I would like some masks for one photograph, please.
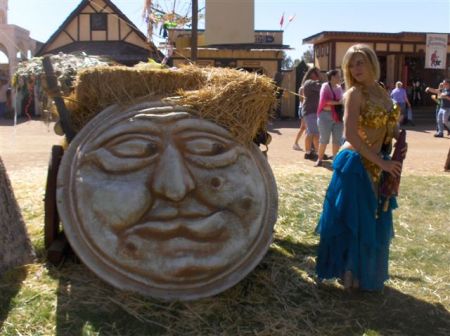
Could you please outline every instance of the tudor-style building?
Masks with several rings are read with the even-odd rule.
[[[84,52],[89,55],[100,56],[110,59],[124,65],[133,65],[141,61],[145,62],[150,58],[160,62],[163,57],[153,43],[149,42],[144,34],[125,16],[121,10],[114,5],[112,1],[108,0],[82,0],[75,10],[70,14],[58,29],[38,51],[36,55],[41,56],[48,54]]]
[[[324,31],[303,39],[303,44],[313,44],[314,48],[314,63],[323,71],[335,68],[340,68],[344,54],[350,46],[356,43],[363,43],[372,47],[376,52],[380,62],[381,72],[381,79],[386,85],[391,86],[397,81],[400,80],[409,87],[414,82],[424,83],[428,86],[436,87],[441,80],[450,76],[450,34],[448,34],[447,58],[446,62],[447,66],[445,69],[425,69],[426,39],[428,33],[410,32],[390,33],[368,32],[354,32]]]

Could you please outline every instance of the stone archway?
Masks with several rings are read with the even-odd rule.
[[[37,46],[37,42],[30,37],[30,32],[27,30],[16,25],[8,24],[8,19],[7,15],[8,11],[8,0],[0,0],[0,49],[6,56],[9,62],[2,68],[7,68],[6,78],[10,81],[17,69],[19,62],[27,59],[28,55],[34,56]],[[12,100],[14,103],[14,90],[12,93]]]
[[[19,62],[25,60],[27,57],[29,51],[32,57],[36,50],[36,41],[30,38],[29,31],[14,25],[0,25],[0,45],[3,47],[2,50],[5,53],[9,60],[9,78],[11,78],[17,68]],[[18,58],[18,53],[20,55]]]

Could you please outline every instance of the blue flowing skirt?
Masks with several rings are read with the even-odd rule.
[[[382,210],[384,199],[378,199],[373,190],[372,183],[367,172],[362,163],[360,154],[351,150],[342,150],[336,157],[333,163],[334,172],[326,193],[322,213],[316,231],[320,236],[316,269],[319,279],[342,278],[346,271],[351,271],[354,278],[359,280],[360,288],[364,290],[377,291],[382,289],[388,277],[388,269],[389,247],[393,233],[392,210],[397,207],[396,198],[390,198],[387,211]]]

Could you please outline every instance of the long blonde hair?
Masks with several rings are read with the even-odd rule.
[[[357,44],[350,47],[347,51],[343,58],[342,65],[343,74],[345,83],[345,87],[348,89],[354,86],[357,82],[352,76],[349,68],[351,59],[357,54],[361,54],[364,58],[370,65],[370,69],[374,77],[374,80],[378,81],[380,76],[380,67],[378,59],[373,49],[366,45],[362,44]]]

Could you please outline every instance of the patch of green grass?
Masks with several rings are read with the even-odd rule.
[[[9,272],[0,279],[0,335],[8,335],[225,335],[365,335],[369,336],[388,335],[447,335],[450,328],[450,270],[448,214],[445,210],[450,208],[450,178],[445,176],[428,177],[408,176],[403,178],[398,201],[400,208],[395,211],[394,220],[396,234],[391,247],[390,271],[391,277],[383,293],[347,293],[334,281],[317,285],[315,274],[315,251],[319,238],[313,233],[322,208],[323,199],[330,177],[304,174],[276,174],[279,191],[279,216],[275,228],[274,241],[262,262],[244,279],[235,286],[216,296],[192,302],[165,302],[118,290],[104,283],[83,265],[69,261],[59,268],[46,265],[42,252],[37,263]],[[43,175],[40,187],[26,181],[15,182],[14,187],[34,245],[43,252],[42,242],[43,204]]]

